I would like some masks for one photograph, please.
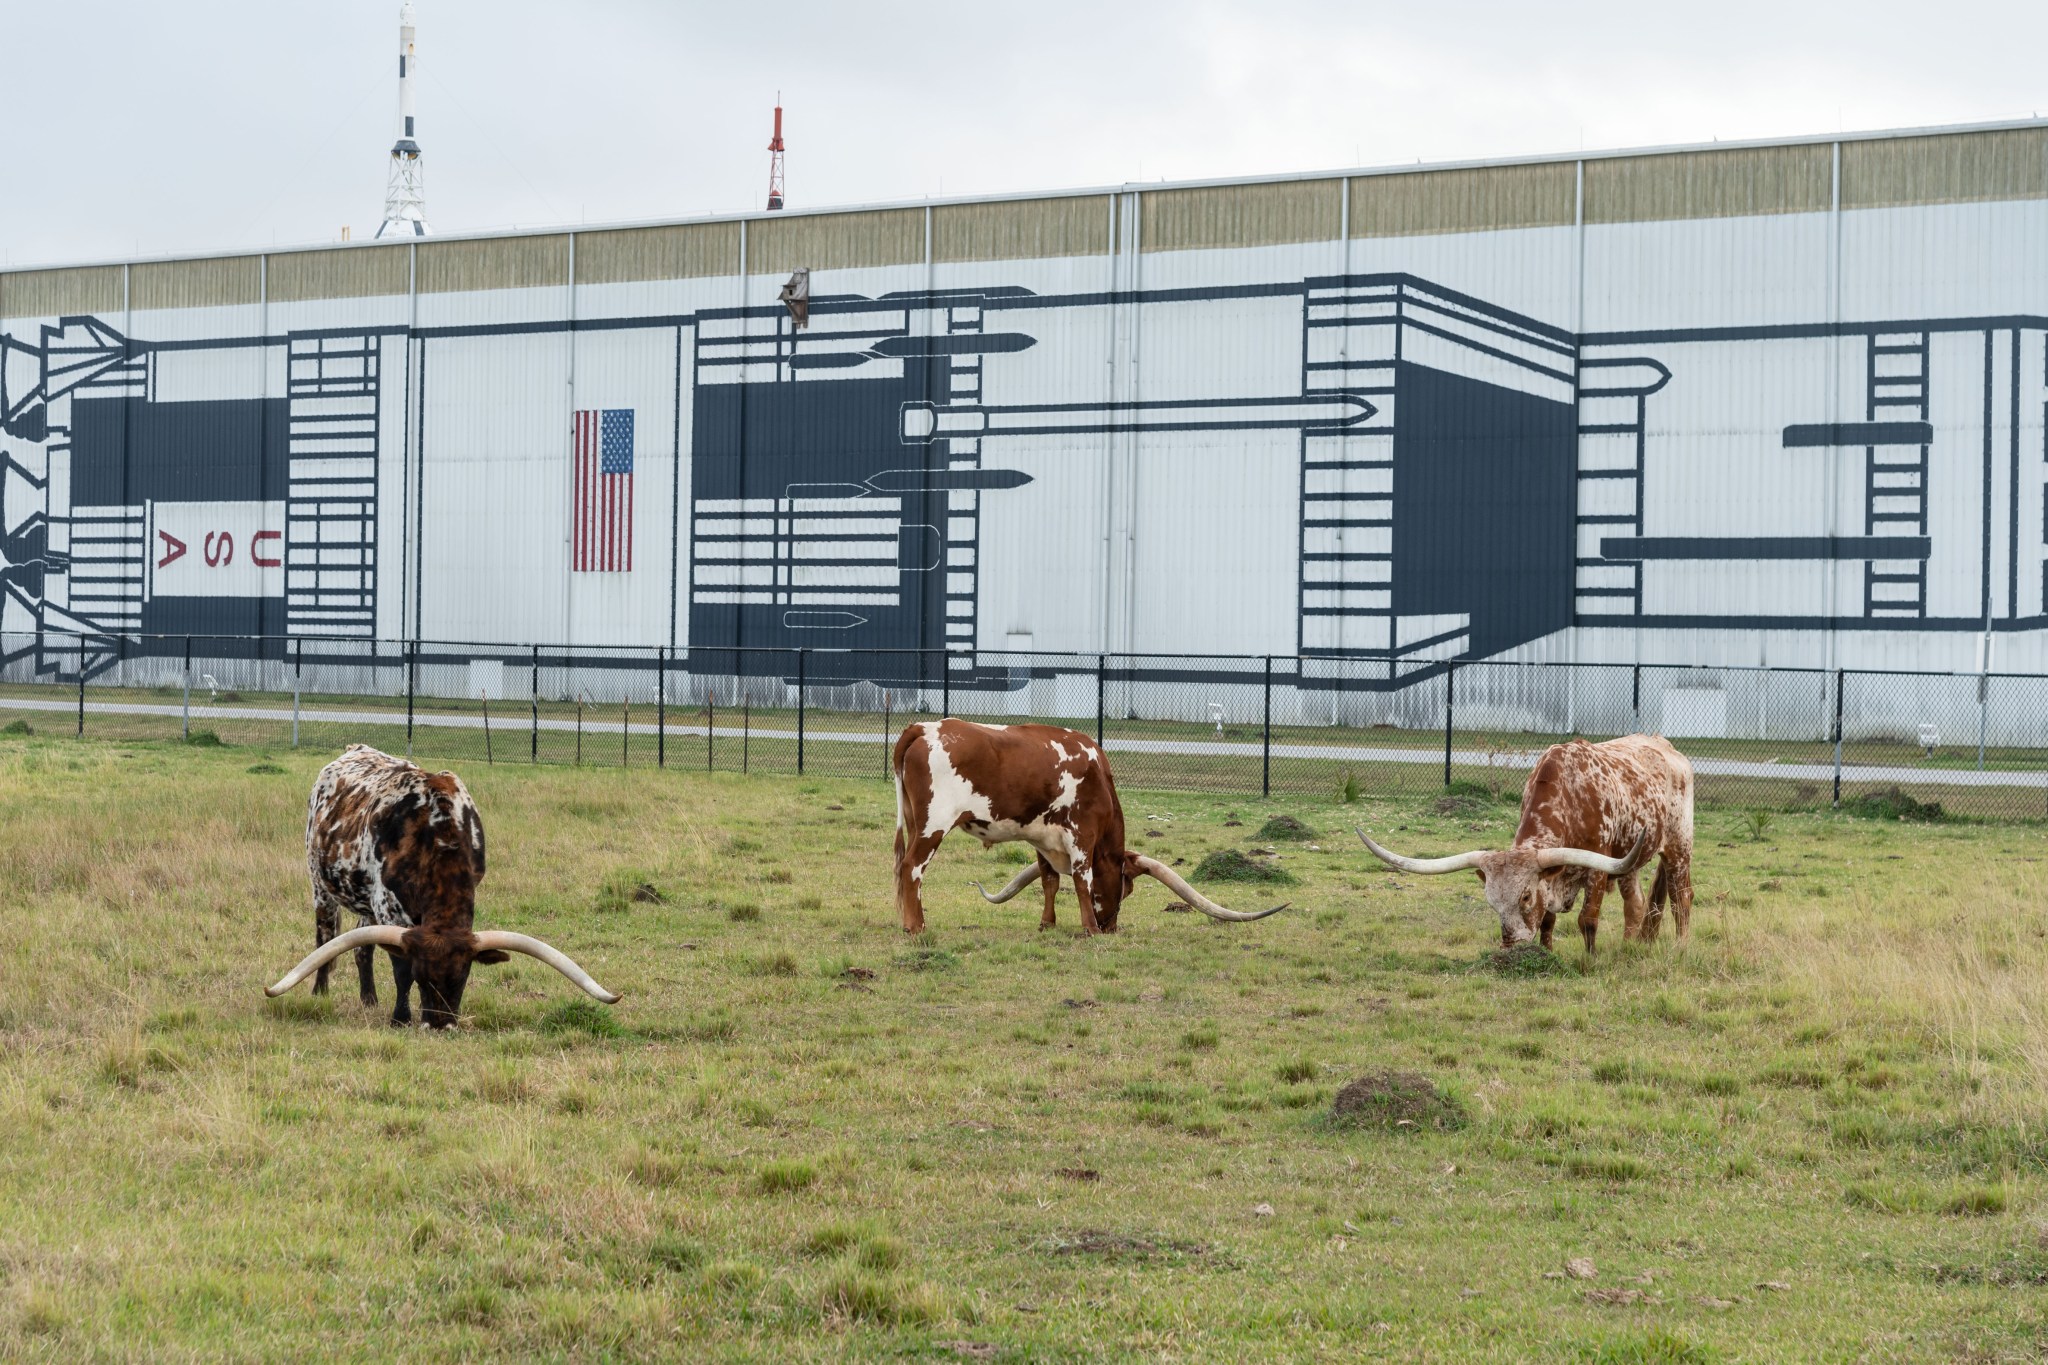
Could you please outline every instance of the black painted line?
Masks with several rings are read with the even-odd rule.
[[[1602,540],[1602,554],[1613,561],[1783,560],[1816,561],[1857,560],[1925,560],[1931,556],[1931,543],[1928,537],[1607,537]]]
[[[1863,447],[1875,445],[1927,445],[1932,441],[1932,424],[1925,422],[1870,422],[1857,423],[1831,423],[1790,425],[1783,429],[1783,446],[1788,449],[1799,448]]]

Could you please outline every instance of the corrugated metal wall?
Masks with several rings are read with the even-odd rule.
[[[259,593],[282,597],[290,629],[587,643],[1054,650],[1379,651],[1411,670],[1460,656],[1953,668],[2008,667],[2048,664],[2048,125],[1001,200],[0,273],[13,459],[62,496],[147,532],[153,512],[233,521],[245,501],[291,523],[289,555]],[[632,564],[581,564],[592,509],[577,461],[632,472]],[[279,619],[267,606],[180,603],[140,567],[103,621]],[[813,270],[813,325],[797,334],[772,300],[784,275]],[[19,362],[58,319],[81,319],[50,344],[86,362],[53,381]],[[190,458],[196,493],[134,480],[136,467]],[[243,457],[236,433],[275,427],[283,443]],[[121,485],[94,484],[112,449]]]
[[[407,294],[411,288],[411,252],[408,246],[392,245],[278,254],[269,258],[266,275],[267,298],[275,303],[330,299],[350,299]]]
[[[121,312],[126,304],[124,270],[120,265],[12,272],[0,275],[0,318],[37,318],[79,313],[107,314]]]
[[[1350,233],[1356,238],[1432,235],[1574,224],[1576,211],[1576,162],[1419,172],[1354,178],[1351,184]]]

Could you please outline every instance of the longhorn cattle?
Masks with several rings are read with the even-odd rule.
[[[411,1022],[409,996],[416,981],[424,1023],[437,1030],[455,1023],[472,964],[503,963],[514,951],[536,957],[606,1004],[618,1000],[565,955],[538,939],[507,931],[472,931],[476,889],[487,864],[482,820],[461,780],[450,772],[428,773],[409,762],[356,743],[322,770],[310,796],[306,840],[315,916],[316,948],[265,993],[276,998],[316,971],[314,994],[325,994],[333,960],[354,949],[363,1004],[375,1005],[374,947],[383,946],[391,956],[397,999],[391,1022],[395,1027]],[[356,914],[360,926],[337,934],[342,910]]]
[[[1661,736],[1634,735],[1598,743],[1577,740],[1551,747],[1538,759],[1525,787],[1519,824],[1511,847],[1434,859],[1410,859],[1390,852],[1360,830],[1359,835],[1373,854],[1397,870],[1426,875],[1471,868],[1481,877],[1488,903],[1500,917],[1503,947],[1520,945],[1539,935],[1544,948],[1551,946],[1553,924],[1584,892],[1585,902],[1577,920],[1588,954],[1594,951],[1601,904],[1610,880],[1619,879],[1624,905],[1624,940],[1655,938],[1668,898],[1680,940],[1687,936],[1692,903],[1693,773],[1689,761]],[[1661,860],[1646,906],[1636,873],[1651,855]]]
[[[1203,897],[1168,866],[1125,848],[1123,815],[1108,765],[1094,740],[1074,731],[1046,725],[986,725],[950,718],[908,725],[894,745],[892,761],[897,803],[895,886],[903,931],[916,934],[924,928],[921,888],[926,869],[947,831],[960,828],[987,846],[1016,840],[1030,844],[1039,854],[1039,866],[1027,869],[992,901],[1006,899],[1041,876],[1048,877],[1043,927],[1052,923],[1058,873],[1073,877],[1084,933],[1115,932],[1122,901],[1140,874],[1158,879],[1191,906],[1216,919],[1249,922],[1276,913],[1282,906],[1255,913],[1234,912]]]

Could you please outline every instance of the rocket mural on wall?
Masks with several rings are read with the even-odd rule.
[[[2041,628],[2043,491],[2048,319],[2007,317],[1585,335],[1398,272],[1171,292],[1187,328],[1213,303],[1216,358],[1254,299],[1299,361],[1293,382],[1236,380],[1211,359],[1211,391],[1150,399],[1049,387],[1039,350],[1061,325],[1149,298],[1043,295],[1013,286],[867,297],[817,293],[801,333],[780,305],[603,322],[663,362],[684,336],[676,403],[690,442],[673,579],[633,501],[645,449],[644,409],[579,406],[535,442],[562,453],[570,573],[610,574],[678,595],[691,653],[716,672],[749,665],[718,650],[814,648],[817,679],[890,676],[883,650],[988,648],[982,612],[986,550],[1008,496],[1052,491],[1067,515],[1100,518],[1097,486],[1046,487],[1084,474],[1114,439],[1141,443],[1148,459],[1239,443],[1296,517],[1292,593],[1297,652],[1388,657],[1392,687],[1460,658],[1493,656],[1577,625],[1703,625],[1772,630]],[[189,344],[130,340],[96,317],[71,317],[0,337],[0,627],[13,651],[37,628],[173,637],[210,633],[364,640],[378,629],[380,535],[395,563],[432,525],[379,527],[378,488],[402,455],[380,445],[388,346],[431,356],[443,336],[486,347],[559,324],[492,323],[419,332],[310,332],[205,343],[262,353],[245,393],[190,365]],[[1739,425],[1694,432],[1683,419],[1759,399],[1723,395],[1747,366],[1804,364],[1818,344],[1863,367],[1861,409],[1830,412],[1815,386],[1788,385]],[[1784,494],[1672,509],[1659,500],[1660,471],[1710,448],[1761,466]],[[1780,574],[1835,573],[1834,609],[1779,617],[1718,599],[1715,580],[1731,566],[1761,564]],[[1831,522],[1813,461],[1853,472],[1854,525]],[[418,397],[444,423],[461,424],[463,393],[444,384]],[[965,685],[1008,685],[1007,668],[955,675]],[[126,652],[168,652],[166,641],[137,640]],[[284,393],[264,393],[261,374],[284,374]]]

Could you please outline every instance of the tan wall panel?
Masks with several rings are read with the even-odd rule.
[[[739,225],[733,221],[621,230],[577,233],[575,252],[576,281],[580,284],[599,284],[737,275],[739,268]]]
[[[1355,238],[1426,235],[1574,224],[1576,220],[1576,163],[1564,162],[1355,177],[1351,183],[1350,234]]]
[[[275,303],[408,294],[410,287],[409,247],[402,245],[382,246],[273,254],[268,259],[267,298]]]
[[[1585,216],[1588,223],[1658,221],[1828,211],[1832,201],[1832,152],[1830,143],[1736,149],[1588,160],[1585,164]]]
[[[924,209],[904,209],[749,220],[747,231],[747,268],[750,274],[778,274],[804,267],[821,270],[923,263],[925,258]]]
[[[136,310],[258,304],[263,298],[263,258],[252,256],[203,260],[140,263],[133,266],[130,281],[130,305]]]
[[[1340,180],[1317,180],[1144,192],[1139,219],[1142,252],[1284,244],[1337,240],[1340,230]]]
[[[2048,129],[2033,128],[1843,143],[1842,198],[1844,208],[1855,208],[2048,198]]]
[[[556,234],[531,237],[516,236],[464,241],[423,242],[418,245],[418,289],[421,294],[567,285],[569,273],[569,235]]]
[[[935,261],[960,262],[1055,258],[1106,254],[1109,246],[1109,200],[1107,195],[973,204],[944,205],[933,208],[933,256]]]
[[[123,266],[100,266],[16,272],[0,276],[0,316],[19,318],[83,314],[118,314],[124,309]]]

